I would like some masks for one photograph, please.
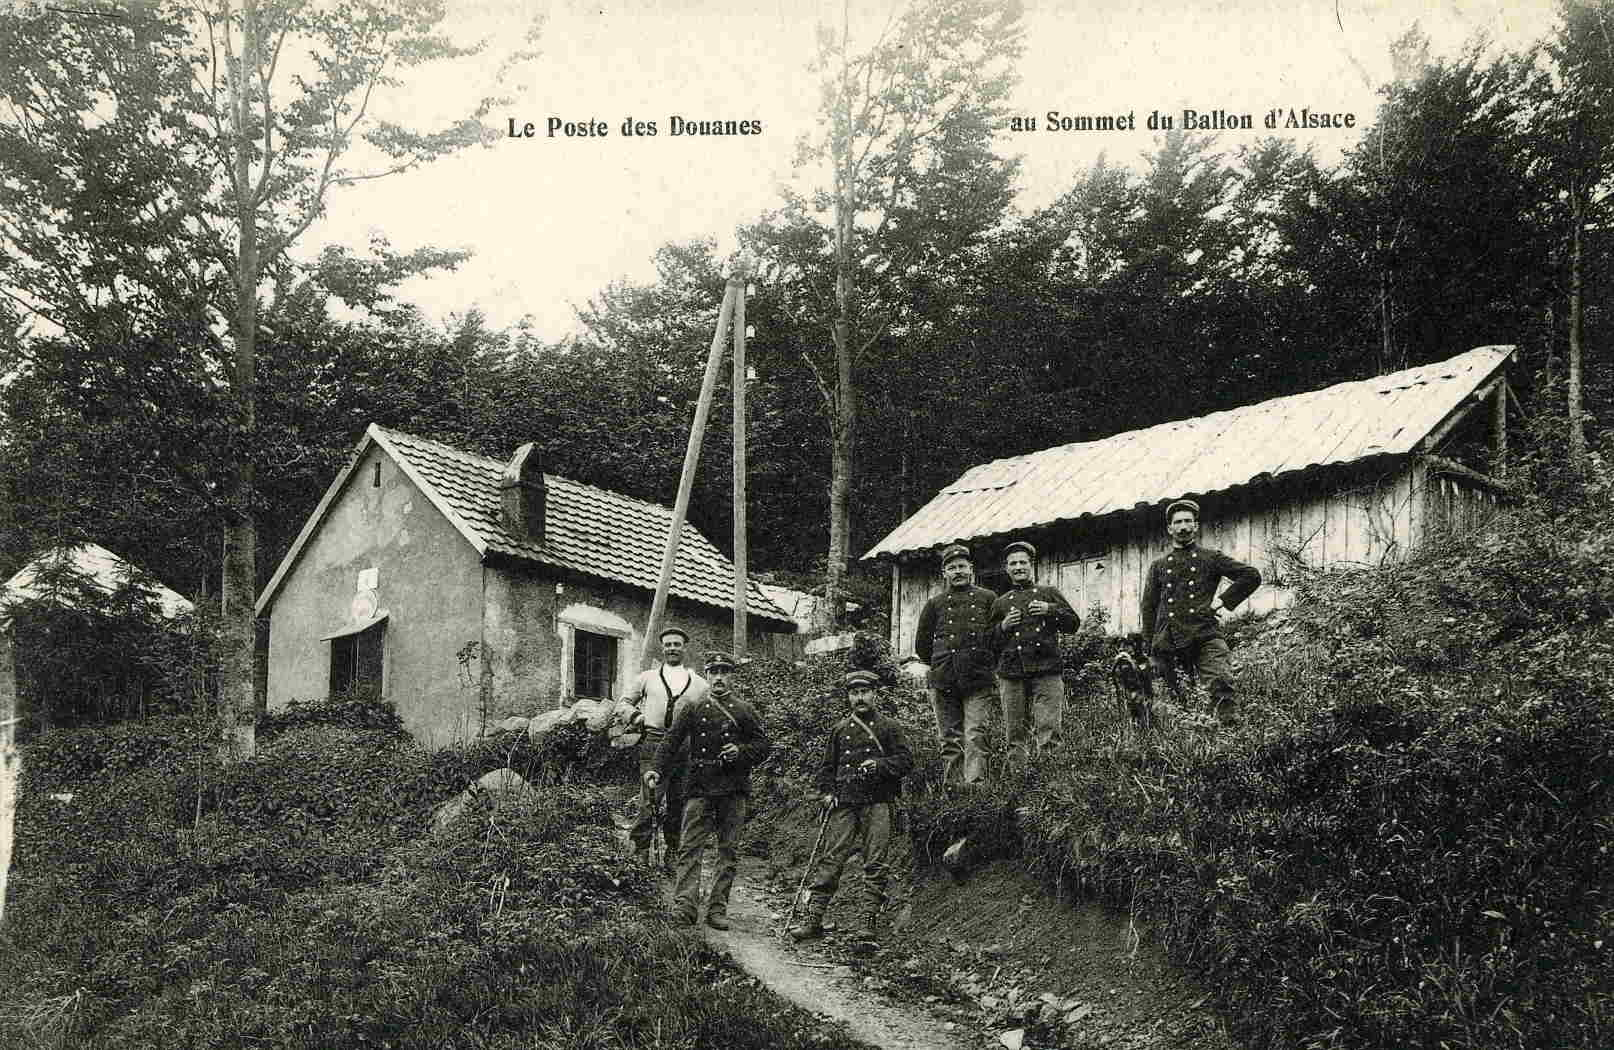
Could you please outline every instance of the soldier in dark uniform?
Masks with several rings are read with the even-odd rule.
[[[788,931],[797,942],[822,934],[822,918],[839,884],[843,871],[852,854],[860,851],[863,857],[861,931],[870,938],[878,937],[880,916],[887,900],[888,860],[902,781],[914,765],[901,725],[876,711],[878,676],[869,670],[854,670],[844,677],[851,714],[833,727],[818,771],[817,785],[822,794],[821,803],[828,811],[827,848],[812,874],[805,917]]]
[[[1035,584],[1033,565],[1037,553],[1033,544],[1018,540],[1005,547],[1005,566],[1012,587],[997,599],[991,609],[992,645],[997,655],[996,674],[1002,702],[1009,757],[1022,760],[1031,752],[1047,749],[1060,738],[1066,695],[1058,634],[1077,631],[1080,619],[1058,589]]]
[[[954,544],[942,552],[942,569],[947,589],[927,601],[920,614],[915,634],[915,655],[930,667],[927,679],[940,738],[944,767],[944,783],[975,784],[985,775],[986,728],[996,693],[989,642],[991,606],[996,597],[993,591],[974,585],[973,563],[968,547]]]
[[[1228,647],[1219,630],[1217,614],[1238,607],[1261,583],[1260,571],[1217,550],[1198,546],[1200,506],[1192,500],[1180,499],[1167,506],[1166,519],[1173,550],[1150,565],[1140,605],[1140,623],[1151,648],[1151,665],[1175,698],[1181,696],[1177,664],[1191,662],[1209,691],[1217,717],[1226,723],[1234,718],[1234,697]],[[1218,597],[1217,588],[1223,578],[1231,582]]]
[[[737,843],[748,813],[750,771],[765,759],[771,748],[755,709],[741,697],[729,678],[735,665],[729,654],[708,652],[704,671],[710,687],[703,697],[678,704],[673,724],[657,749],[655,768],[643,774],[646,786],[652,790],[679,765],[679,752],[687,743],[687,760],[682,766],[685,802],[675,879],[674,906],[678,919],[688,926],[698,922],[702,853],[714,844],[716,857],[706,908],[706,925],[719,930],[728,930],[727,906],[737,866]]]

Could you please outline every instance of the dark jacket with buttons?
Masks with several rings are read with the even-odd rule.
[[[863,805],[880,802],[894,802],[900,798],[903,778],[913,769],[913,758],[902,727],[895,721],[876,713],[866,721],[867,729],[850,716],[837,723],[832,730],[817,775],[817,786],[821,793],[835,795],[840,805]],[[873,759],[876,766],[871,774],[860,773],[862,762]]]
[[[1079,629],[1079,618],[1062,594],[1055,588],[1029,583],[1011,588],[996,600],[991,610],[993,647],[997,655],[996,673],[1006,678],[1024,678],[1060,671],[1062,666],[1058,637],[1060,632],[1071,633]],[[1041,616],[1033,616],[1028,608],[1030,602],[1038,599],[1048,602],[1054,609]],[[1022,611],[1021,622],[1012,628],[1003,628],[1003,620],[1013,608]]]
[[[1232,609],[1244,601],[1261,583],[1260,571],[1217,550],[1196,545],[1174,549],[1150,565],[1140,605],[1140,623],[1154,651],[1172,652],[1188,648],[1220,635],[1216,617],[1210,607],[1221,579],[1232,581],[1220,597],[1224,608]]]
[[[996,596],[991,590],[969,584],[957,590],[951,587],[927,601],[920,614],[915,636],[915,654],[930,667],[927,683],[931,688],[967,692],[993,686],[992,654],[990,650],[991,608]]]
[[[771,747],[755,709],[733,689],[720,699],[709,692],[692,703],[680,702],[673,723],[656,751],[655,768],[664,780],[676,767],[682,772],[684,797],[698,797],[750,793],[749,772],[767,757]],[[726,760],[721,757],[722,749],[731,742],[740,749],[734,758]],[[687,743],[687,753],[679,755]]]

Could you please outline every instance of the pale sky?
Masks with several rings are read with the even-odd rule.
[[[331,200],[331,214],[303,244],[308,255],[325,240],[359,245],[381,232],[401,251],[424,245],[471,249],[475,257],[457,272],[414,281],[403,294],[438,319],[479,306],[498,327],[530,315],[538,335],[552,340],[576,329],[573,310],[613,280],[650,281],[653,251],[664,242],[708,236],[730,251],[734,229],[779,202],[779,184],[791,178],[797,139],[814,130],[819,91],[809,65],[819,18],[839,19],[840,4],[679,0],[581,3],[575,0],[449,0],[455,32],[512,41],[535,14],[546,17],[539,57],[517,71],[523,97],[491,115],[496,126],[535,124],[537,137],[500,140],[414,173],[348,189]],[[1418,21],[1437,56],[1453,54],[1476,31],[1514,48],[1546,35],[1554,23],[1551,0],[1028,0],[1026,48],[1013,110],[1038,117],[1039,131],[1004,135],[1000,148],[1023,157],[1018,207],[1025,212],[1050,202],[1099,156],[1136,168],[1157,139],[1144,125],[1152,110],[1180,118],[1183,108],[1252,114],[1256,130],[1222,132],[1218,145],[1228,151],[1265,134],[1261,118],[1274,107],[1355,114],[1356,129],[1283,131],[1330,163],[1374,120],[1376,87],[1389,79],[1388,44]],[[415,83],[386,101],[391,113],[429,122],[461,115],[487,89],[494,60]],[[761,120],[760,136],[672,137],[672,118]],[[1044,131],[1049,109],[1069,115],[1134,114],[1136,131]],[[606,137],[548,137],[548,119],[605,122]],[[853,3],[853,37],[888,17],[891,0]],[[620,125],[629,117],[658,124],[656,138],[624,137]]]

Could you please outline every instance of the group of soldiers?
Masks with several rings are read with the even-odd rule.
[[[690,927],[700,922],[702,854],[716,854],[703,917],[707,926],[726,931],[739,837],[748,815],[751,772],[772,748],[757,712],[731,680],[736,661],[726,652],[707,653],[702,676],[685,664],[686,632],[672,626],[661,633],[662,663],[638,676],[618,705],[618,715],[642,730],[639,818],[629,833],[637,855],[646,858],[659,825],[674,869],[674,917]],[[945,785],[977,785],[986,777],[986,727],[994,705],[1000,705],[1011,763],[1058,744],[1066,700],[1058,635],[1077,630],[1080,619],[1059,590],[1035,583],[1035,546],[1016,540],[1003,551],[1010,588],[1001,595],[976,585],[971,551],[958,543],[941,552],[945,589],[926,603],[916,628],[915,655],[924,663],[942,751]],[[903,782],[914,763],[902,726],[877,710],[879,677],[869,670],[852,670],[843,677],[849,712],[830,731],[817,771],[823,850],[807,874],[805,907],[788,932],[798,942],[822,935],[824,915],[852,855],[861,853],[863,861],[858,925],[863,935],[876,938],[887,899],[890,854]],[[1198,544],[1200,507],[1187,498],[1169,504],[1165,516],[1172,549],[1150,566],[1139,609],[1154,673],[1174,694],[1180,695],[1179,670],[1190,667],[1206,686],[1218,718],[1230,721],[1235,709],[1228,651],[1217,616],[1240,605],[1262,582],[1257,569]]]

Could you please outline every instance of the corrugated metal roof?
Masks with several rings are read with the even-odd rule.
[[[971,468],[872,548],[864,558],[930,549],[947,543],[1005,534],[1062,521],[1135,509],[1187,495],[1207,495],[1254,481],[1380,456],[1408,454],[1505,365],[1514,350],[1512,346],[1487,346],[1432,364],[1220,412],[995,461]]]
[[[500,480],[506,464],[433,441],[371,425],[355,457],[355,462],[372,439],[387,450],[483,556],[492,553],[620,582],[654,592],[659,580],[662,555],[673,516],[672,509],[555,475],[544,474],[547,491],[543,544],[509,534],[500,522]],[[734,566],[695,527],[684,522],[669,594],[719,608],[733,608]],[[794,627],[794,622],[751,581],[748,592],[748,613],[782,627]],[[258,603],[263,608],[312,529],[307,525]],[[314,515],[318,518],[347,475],[345,471]]]
[[[46,592],[37,582],[37,577],[44,564],[52,560],[67,559],[80,575],[86,577],[104,592],[110,594],[129,579],[136,570],[131,564],[96,543],[58,548],[39,554],[9,579],[0,590],[0,608],[13,599],[29,599],[43,597]],[[146,586],[157,598],[165,617],[172,619],[193,610],[194,606],[189,600],[167,587],[153,581]]]

